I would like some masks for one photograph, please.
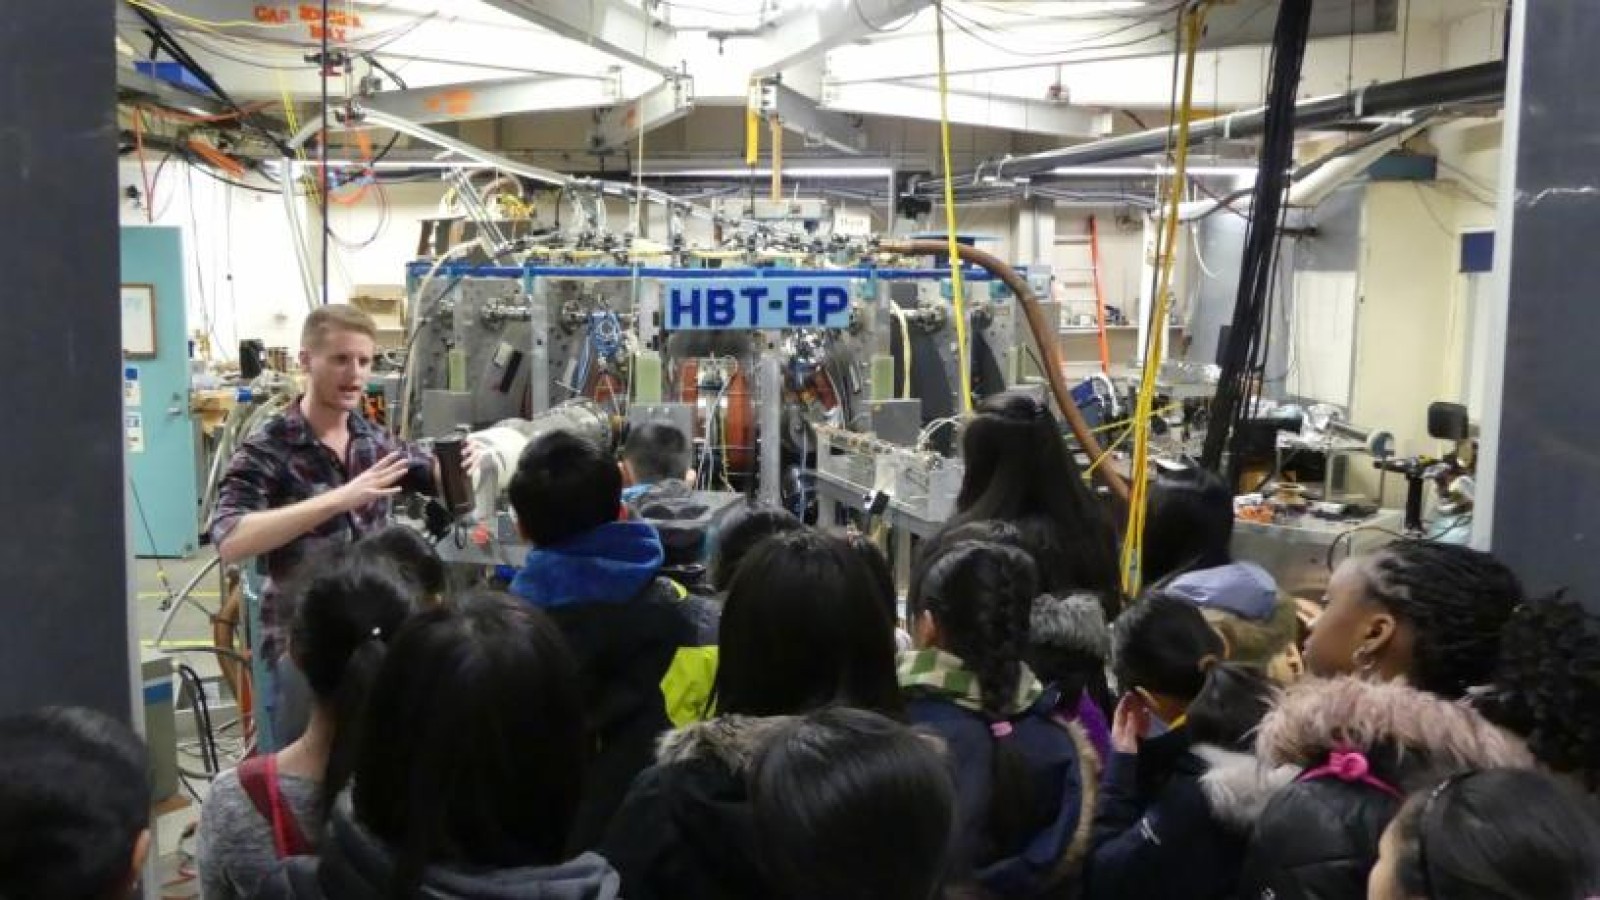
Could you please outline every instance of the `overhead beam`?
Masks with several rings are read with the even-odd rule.
[[[845,153],[858,154],[865,149],[867,142],[865,131],[855,118],[836,111],[823,109],[811,98],[787,86],[775,78],[761,79],[757,93],[760,112],[767,117],[776,116],[783,127],[801,135],[809,145],[822,145]]]
[[[430,13],[375,6],[372,2],[331,3],[325,27],[319,4],[244,0],[163,0],[160,14],[150,13],[237,98],[277,98],[285,92],[302,101],[321,96],[320,72],[304,58],[319,49],[325,31],[332,49],[375,58],[402,72],[412,87],[538,76],[608,78],[601,74],[618,62],[605,48],[587,46],[511,13],[482,5],[458,12],[453,4]],[[119,1],[116,6],[119,31],[137,54],[150,47],[142,33],[148,27],[140,10]],[[225,29],[206,22],[227,23]],[[366,67],[357,61],[358,73]]]
[[[1496,102],[1504,97],[1507,73],[1504,63],[1488,63],[1365,87],[1349,93],[1300,101],[1294,108],[1294,125],[1299,130],[1368,117],[1467,103]],[[1170,137],[1164,127],[1007,159],[984,166],[985,173],[997,177],[1032,177],[1060,167],[1090,165],[1168,150]],[[1266,107],[1216,117],[1192,125],[1188,134],[1191,147],[1212,140],[1244,139],[1258,135],[1265,129]]]
[[[486,4],[518,16],[560,35],[603,51],[621,60],[669,76],[678,73],[681,63],[672,31],[656,22],[641,8],[607,0],[483,0]]]
[[[1018,25],[975,35],[953,28],[947,36],[948,75],[985,74],[1173,54],[1176,43],[1176,18],[1130,15],[1126,20],[1045,18],[1024,28]],[[921,79],[936,75],[936,59],[929,47],[929,29],[919,27],[897,31],[872,39],[870,31],[858,36],[870,38],[859,46],[843,47],[829,58],[829,69],[838,82]],[[1211,7],[1200,50],[1271,45],[1277,0],[1240,0]],[[1311,38],[1339,38],[1395,31],[1397,26],[1395,0],[1322,0],[1313,13]],[[1001,52],[1013,35],[1022,55]],[[1062,48],[1059,54],[1040,55],[1044,48]],[[849,3],[841,11],[849,16]]]
[[[932,0],[849,0],[841,5],[830,4],[823,8],[803,9],[783,19],[771,33],[760,40],[759,63],[751,74],[758,76],[774,75],[793,65],[864,37],[931,5]]]
[[[949,121],[957,124],[1080,139],[1097,138],[1110,132],[1112,127],[1110,114],[1065,104],[1000,96],[953,93],[948,94]],[[829,85],[824,94],[823,108],[854,113],[938,121],[940,117],[938,92],[930,87],[895,83]]]
[[[600,107],[615,103],[619,96],[619,86],[615,77],[602,80],[562,77],[528,77],[475,82],[377,93],[363,102],[367,108],[380,110],[422,124],[493,118],[552,110]]]
[[[646,133],[687,116],[695,107],[694,80],[685,76],[669,78],[632,101],[610,107],[601,113],[590,136],[590,142],[593,149],[601,151],[614,150],[627,146],[641,133]]]
[[[319,4],[291,2],[254,2],[250,0],[162,0],[160,13],[153,13],[163,25],[175,31],[224,32],[231,37],[307,46],[320,46],[325,32],[330,45],[337,47],[362,40],[414,22],[418,14],[372,9],[345,10],[344,4],[331,5],[325,22]],[[116,6],[117,24],[145,27],[139,10],[125,2],[117,2]],[[226,29],[206,25],[202,27],[196,22],[227,22]]]

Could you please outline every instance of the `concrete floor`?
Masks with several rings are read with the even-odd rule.
[[[154,873],[155,895],[167,900],[192,900],[199,897],[199,883],[193,876],[194,827],[200,811],[186,792],[179,793],[190,801],[183,808],[161,815],[157,822],[158,863]],[[185,560],[135,560],[138,634],[146,653],[152,650],[168,613],[160,607],[165,597],[180,590],[210,560],[208,554]],[[206,610],[202,611],[187,603],[179,605],[162,643],[176,663],[188,665],[204,680],[214,679],[218,672],[217,660],[213,654],[182,649],[193,644],[210,645],[212,639],[209,615],[220,607],[219,578],[210,574],[191,596]],[[180,723],[178,763],[189,770],[201,770],[199,758],[185,754],[181,748],[184,726]],[[191,779],[191,786],[203,798],[208,786],[201,780]],[[232,765],[224,758],[223,767]]]

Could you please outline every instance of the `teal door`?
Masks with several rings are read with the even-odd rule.
[[[186,557],[198,547],[198,495],[194,421],[190,411],[188,346],[182,234],[177,227],[123,227],[121,232],[124,344],[124,428],[130,505],[129,516],[138,557]]]

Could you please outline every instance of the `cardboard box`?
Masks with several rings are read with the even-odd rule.
[[[407,333],[405,287],[400,285],[355,285],[349,300],[350,304],[366,312],[373,317],[378,329],[378,348],[383,349],[401,349],[404,345]]]

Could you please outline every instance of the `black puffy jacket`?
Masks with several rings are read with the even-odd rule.
[[[752,813],[746,789],[746,776],[757,752],[785,717],[759,718],[724,716],[675,731],[663,738],[655,765],[645,770],[633,784],[599,849],[622,875],[624,896],[631,900],[765,900],[775,893],[762,871],[755,846]]]
[[[1363,900],[1383,830],[1400,806],[1402,797],[1464,769],[1532,766],[1532,759],[1519,739],[1487,722],[1470,708],[1396,683],[1378,683],[1342,678],[1304,681],[1289,690],[1276,709],[1264,720],[1257,739],[1257,755],[1266,766],[1293,765],[1305,770],[1300,779],[1277,793],[1257,821],[1245,860],[1239,896],[1244,900]]]

